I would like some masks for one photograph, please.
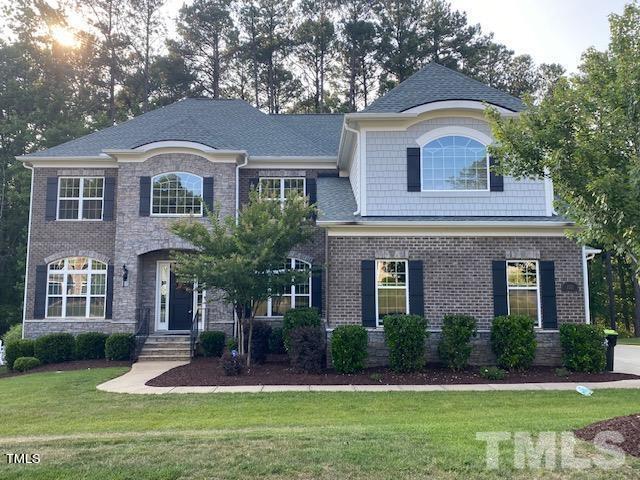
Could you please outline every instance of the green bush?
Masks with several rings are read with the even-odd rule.
[[[336,328],[333,332],[331,338],[331,356],[333,366],[338,373],[354,373],[363,370],[368,353],[367,351],[368,339],[367,331],[364,327],[357,325],[344,325]]]
[[[501,316],[494,319],[491,331],[491,341],[492,349],[496,356],[498,365],[509,370],[523,370],[529,368],[534,360],[537,343],[534,330],[534,322],[529,316],[515,315]]]
[[[75,339],[73,335],[68,333],[55,333],[42,336],[36,339],[34,349],[34,355],[44,364],[66,362],[74,359],[75,349]]]
[[[10,327],[10,328],[2,337],[3,344],[7,345],[9,342],[22,339],[22,324],[17,324]]]
[[[29,356],[27,357],[20,357],[15,360],[13,365],[13,369],[20,372],[24,372],[40,366],[41,363],[40,360],[34,357]]]
[[[411,372],[419,370],[423,368],[425,364],[425,342],[428,336],[426,320],[422,317],[415,315],[389,315],[384,318],[384,335],[386,344],[389,349],[389,363],[391,368],[398,372]]]
[[[34,348],[35,342],[30,339],[21,339],[17,340],[12,340],[5,345],[5,361],[8,368],[13,370],[13,365],[16,359],[22,357],[30,357],[34,356]]]
[[[488,367],[480,367],[480,376],[486,379],[493,380],[500,380],[504,379],[507,375],[506,371],[500,368],[493,366]]]
[[[205,357],[221,357],[224,350],[225,342],[225,333],[221,331],[206,331],[201,333],[199,339],[201,348]]]
[[[235,354],[231,352],[225,352],[221,358],[221,362],[223,370],[225,375],[230,376],[237,376],[242,374],[244,370],[246,363],[246,359],[243,355]]]
[[[321,319],[318,311],[314,308],[308,308],[298,308],[292,309],[286,312],[283,318],[283,325],[282,329],[283,335],[283,339],[286,350],[289,351],[290,345],[290,332],[296,328],[303,327],[317,327],[321,326]]]
[[[75,339],[76,347],[75,351],[76,353],[76,358],[81,360],[100,359],[105,358],[105,345],[108,334],[97,332],[87,332],[78,334]]]
[[[260,364],[265,362],[269,351],[269,340],[271,333],[271,327],[267,322],[254,320],[253,325],[252,338],[251,342],[252,346],[251,351],[251,359],[252,363]],[[245,351],[248,352],[248,345],[249,327],[247,324],[244,329],[245,335]]]
[[[325,356],[325,333],[323,328],[316,326],[304,326],[293,329],[290,333],[289,357],[293,368],[298,371],[309,373],[318,373],[322,370]]]
[[[116,361],[121,360],[130,360],[132,356],[135,345],[135,339],[134,335],[125,333],[114,333],[108,337],[105,343],[105,352],[107,360],[112,360]]]
[[[228,351],[237,350],[238,348],[238,341],[234,338],[228,338],[225,343],[225,345]]]
[[[283,332],[281,327],[272,328],[271,334],[269,338],[269,352],[273,354],[285,354],[286,352],[283,340]]]
[[[595,325],[581,324],[564,324],[560,326],[560,340],[563,353],[563,365],[570,370],[578,372],[600,372],[604,370],[606,365],[606,339],[603,330]]]
[[[442,335],[438,347],[438,354],[441,361],[450,368],[454,370],[460,370],[466,367],[472,350],[471,342],[471,338],[476,336],[477,328],[477,323],[475,318],[471,316],[461,315],[446,315],[443,320]]]

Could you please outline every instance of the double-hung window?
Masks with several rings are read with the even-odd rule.
[[[407,273],[408,269],[406,260],[376,260],[376,298],[377,326],[383,326],[383,319],[386,315],[401,314],[406,314],[409,312],[408,297],[408,278]]]
[[[538,262],[534,260],[511,260],[507,262],[507,281],[508,311],[510,315],[523,315],[531,317],[537,324],[539,328],[541,324],[540,285],[538,271]]]
[[[69,257],[48,264],[47,293],[47,317],[86,317],[103,318],[105,314],[105,306],[107,290],[107,265],[102,262],[85,257]]]
[[[259,184],[259,191],[261,198],[277,201],[283,203],[291,196],[295,193],[301,196],[305,195],[305,177],[281,178],[261,177]]]
[[[103,214],[104,184],[104,177],[60,177],[58,187],[58,209],[57,216],[58,220],[102,220]]]
[[[265,302],[257,306],[256,311],[256,316],[276,317],[283,316],[289,309],[311,306],[311,275],[308,280],[288,286],[276,295],[274,295]],[[311,270],[311,264],[298,259],[292,258],[287,260],[286,269],[291,270]]]

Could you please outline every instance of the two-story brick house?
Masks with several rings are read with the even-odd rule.
[[[435,343],[443,316],[450,313],[473,314],[481,326],[473,361],[491,362],[487,334],[495,314],[526,313],[536,321],[539,343],[537,363],[558,363],[558,323],[589,321],[585,250],[565,236],[572,224],[552,212],[553,187],[548,180],[503,178],[492,172],[487,147],[493,140],[483,112],[488,103],[505,115],[517,115],[523,108],[521,101],[444,67],[432,63],[362,111],[344,115],[267,115],[239,100],[186,99],[118,125],[19,159],[33,171],[23,335],[32,338],[49,332],[114,331],[133,332],[141,311],[149,311],[151,330],[157,334],[188,332],[195,310],[202,312],[201,328],[233,332],[233,311],[213,295],[177,283],[171,271],[170,250],[190,248],[166,229],[176,217],[202,216],[203,205],[219,205],[224,215],[236,215],[254,184],[263,194],[283,200],[291,190],[307,194],[318,205],[317,232],[312,242],[291,252],[291,269],[304,264],[322,268],[320,273],[263,306],[259,317],[276,320],[290,307],[313,305],[321,311],[329,332],[338,324],[362,324],[369,329],[372,364],[385,362],[382,318],[389,313],[415,313],[426,316]]]

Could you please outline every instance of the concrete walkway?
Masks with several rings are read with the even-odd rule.
[[[564,383],[495,384],[441,385],[282,385],[228,386],[159,387],[145,386],[146,382],[173,368],[183,365],[189,362],[149,362],[134,363],[130,371],[119,377],[106,382],[97,386],[99,390],[116,393],[145,394],[192,393],[244,393],[277,392],[420,392],[443,391],[516,391],[575,390],[576,386],[583,385],[595,390],[608,388],[623,389],[631,389],[640,388],[640,380],[624,380],[612,382]]]
[[[614,366],[614,372],[627,373],[638,375],[640,375],[640,346],[634,345],[618,345],[615,347]]]

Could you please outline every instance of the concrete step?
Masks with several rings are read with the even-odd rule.
[[[190,361],[191,359],[189,355],[179,354],[171,354],[167,353],[157,354],[145,354],[144,352],[138,357],[138,361]]]
[[[154,339],[148,339],[145,341],[145,345],[161,346],[165,346],[178,348],[191,345],[189,339],[185,341],[165,341]]]
[[[190,335],[150,335],[147,337],[147,341],[155,341],[167,343],[180,342],[190,342]]]
[[[175,354],[190,355],[190,347],[184,348],[160,348],[148,347],[146,346],[142,349],[141,354]]]

